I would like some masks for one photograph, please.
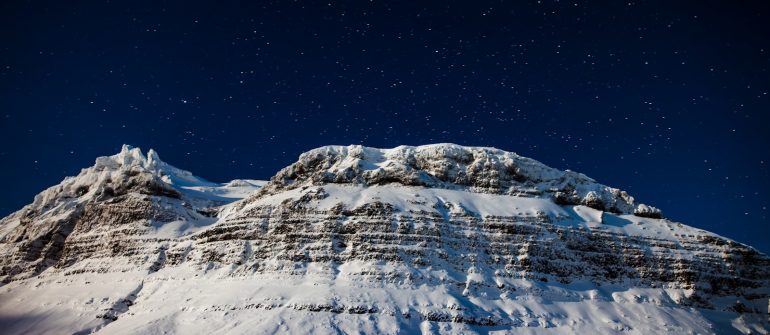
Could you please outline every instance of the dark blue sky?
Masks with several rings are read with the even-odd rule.
[[[376,1],[336,2],[129,2],[3,1],[0,6],[0,156],[5,189],[0,196],[0,215],[5,215],[32,201],[34,194],[93,163],[95,157],[116,153],[122,143],[157,149],[164,160],[216,182],[240,178],[266,179],[308,149],[327,144],[361,144],[378,147],[444,142],[496,147],[529,156],[557,168],[580,171],[603,183],[626,190],[640,200],[660,207],[669,218],[727,236],[769,252],[770,126],[770,10],[766,1],[726,1],[594,2],[572,1],[431,3],[420,1]]]

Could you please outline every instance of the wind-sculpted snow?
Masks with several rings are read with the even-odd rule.
[[[137,149],[125,148],[119,155],[99,158],[96,165],[40,194],[32,204],[0,221],[0,252],[4,284],[0,289],[0,324],[7,333],[249,333],[369,333],[373,334],[420,333],[638,333],[767,333],[770,289],[770,258],[749,247],[705,231],[660,218],[657,209],[637,203],[624,192],[598,184],[582,174],[555,170],[535,161],[495,149],[440,145],[386,149],[358,147],[323,147],[301,155],[299,161],[280,171],[269,183],[241,179],[225,184],[211,183],[162,162],[152,150],[146,157]]]

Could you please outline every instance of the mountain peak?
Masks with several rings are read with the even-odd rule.
[[[125,144],[121,148],[120,152],[111,156],[98,157],[93,168],[97,171],[109,170],[112,171],[118,170],[127,171],[135,169],[141,171],[145,171],[157,176],[168,184],[176,186],[217,186],[218,184],[210,182],[202,178],[195,176],[190,172],[182,169],[177,168],[161,160],[157,152],[153,149],[148,149],[146,156],[140,148]]]
[[[90,203],[101,203],[138,195],[157,196],[176,199],[196,209],[215,207],[241,199],[261,186],[260,181],[244,180],[239,183],[228,183],[222,184],[210,182],[194,175],[188,171],[177,168],[161,160],[157,152],[151,148],[145,155],[140,148],[124,144],[116,155],[97,157],[93,166],[82,169],[77,176],[66,177],[62,182],[39,193],[31,204],[10,216],[24,215],[37,220],[62,217],[78,212],[80,207]]]
[[[400,146],[389,149],[372,148],[359,145],[341,146],[324,146],[301,154],[297,162],[285,168],[272,178],[264,191],[290,189],[310,185],[318,185],[326,183],[370,185],[397,184],[438,188],[466,190],[470,192],[548,198],[559,204],[580,204],[604,211],[650,217],[661,217],[661,212],[657,208],[639,203],[624,191],[600,184],[583,174],[567,170],[562,171],[548,166],[538,161],[496,148],[463,146],[449,143],[441,143],[417,146]]]
[[[94,168],[100,171],[105,169],[112,170],[130,170],[136,168],[144,170],[159,172],[165,167],[171,166],[161,160],[155,150],[149,149],[146,156],[140,148],[125,144],[121,148],[117,154],[109,156],[103,156],[96,158]]]
[[[767,333],[766,308],[770,291],[770,258],[745,245],[696,228],[663,219],[644,217],[659,213],[619,190],[605,186],[579,173],[554,169],[534,160],[494,148],[437,144],[379,149],[360,146],[326,146],[303,153],[297,162],[282,170],[259,192],[259,181],[241,180],[210,186],[201,179],[161,161],[156,151],[124,146],[118,154],[97,159],[97,164],[39,194],[34,203],[0,221],[0,315],[17,322],[15,328],[3,328],[6,333],[145,333],[163,329],[180,333],[327,333],[326,324],[343,333],[388,332],[458,334],[495,331],[566,333],[672,333],[689,331],[706,334],[740,331]],[[243,201],[235,201],[255,191],[255,195]]]

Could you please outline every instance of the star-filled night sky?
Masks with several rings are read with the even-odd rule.
[[[164,160],[215,182],[241,178],[267,179],[306,150],[329,144],[361,144],[378,148],[444,142],[500,148],[533,158],[554,167],[582,172],[605,184],[626,190],[639,200],[661,208],[667,217],[747,243],[766,253],[770,252],[770,128],[770,5],[765,1],[680,1],[634,2],[532,1],[465,2],[375,1],[131,2],[3,1],[0,7],[0,157],[4,188],[0,194],[0,215],[6,215],[32,201],[33,195],[90,165],[97,156],[115,154],[123,143],[157,150]]]

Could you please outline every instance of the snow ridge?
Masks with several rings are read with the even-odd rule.
[[[480,147],[468,147],[446,143],[418,146],[401,146],[391,149],[377,149],[358,145],[321,147],[302,154],[297,162],[280,171],[264,191],[288,189],[314,184],[335,183],[378,185],[394,183],[405,185],[467,190],[473,192],[549,198],[560,204],[580,204],[609,212],[658,218],[662,217],[660,210],[654,207],[638,203],[624,191],[603,185],[580,173],[555,169],[529,158],[494,148]]]

